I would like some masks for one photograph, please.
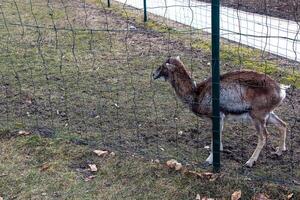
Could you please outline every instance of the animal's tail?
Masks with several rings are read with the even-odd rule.
[[[286,85],[280,84],[280,96],[282,101],[286,96],[286,90],[290,88],[291,86],[290,85]]]

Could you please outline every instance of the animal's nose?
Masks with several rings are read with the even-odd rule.
[[[153,80],[157,79],[157,75],[154,71],[152,75]]]

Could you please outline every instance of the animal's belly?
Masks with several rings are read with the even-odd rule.
[[[250,113],[243,113],[245,114],[233,115],[232,114],[226,115],[226,120],[230,121],[239,122],[251,122],[252,120],[249,114]]]
[[[240,115],[248,113],[250,110],[251,112],[251,107],[250,103],[246,101],[243,97],[243,91],[242,89],[238,90],[236,90],[229,88],[231,89],[221,89],[220,94],[220,108],[223,113],[224,111],[224,114]]]

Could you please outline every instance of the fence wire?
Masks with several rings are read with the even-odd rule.
[[[210,1],[182,0],[159,0],[147,1],[148,21],[143,23],[143,1],[127,0],[111,1],[111,8],[107,7],[106,1],[94,0],[2,0],[0,4],[0,67],[1,73],[0,124],[2,128],[14,131],[27,129],[46,137],[59,137],[63,135],[71,135],[70,142],[107,149],[124,154],[165,161],[171,158],[204,170],[211,169],[204,162],[209,153],[211,130],[210,122],[195,116],[184,107],[168,84],[151,81],[151,73],[170,56],[180,56],[197,82],[209,77],[211,72],[210,49]],[[278,143],[278,135],[273,127],[267,143],[254,169],[248,169],[243,165],[251,155],[256,145],[254,130],[248,122],[239,123],[225,122],[224,135],[224,149],[221,160],[223,172],[227,173],[234,179],[240,176],[258,181],[268,181],[280,184],[295,185],[295,181],[300,181],[300,128],[299,124],[300,74],[299,68],[300,48],[300,36],[299,2],[290,0],[285,3],[278,1],[257,1],[224,1],[221,10],[221,67],[222,73],[235,70],[248,69],[258,71],[269,75],[281,83],[291,85],[286,99],[276,111],[281,118],[288,123],[288,150],[282,157],[275,157],[271,155]]]

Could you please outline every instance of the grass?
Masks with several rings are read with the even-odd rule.
[[[255,145],[253,131],[247,124],[238,125],[229,124],[225,129],[225,146],[230,151],[222,155],[224,176],[216,181],[202,180],[166,169],[162,163],[171,158],[175,158],[191,169],[203,172],[212,169],[201,164],[209,152],[203,148],[210,143],[210,124],[192,115],[174,98],[174,93],[167,84],[151,81],[150,77],[153,70],[169,55],[180,55],[197,80],[209,77],[210,69],[206,64],[210,61],[209,52],[209,40],[200,32],[184,34],[181,30],[187,27],[168,26],[155,17],[147,23],[142,22],[141,13],[130,8],[125,12],[116,2],[109,10],[99,1],[86,1],[86,13],[82,1],[70,1],[56,2],[49,5],[41,0],[32,1],[32,9],[29,1],[19,1],[14,3],[6,2],[1,5],[6,19],[0,18],[0,73],[1,80],[0,126],[0,150],[1,154],[0,171],[0,195],[7,199],[120,199],[194,199],[198,193],[202,196],[229,199],[232,192],[242,189],[244,199],[250,199],[256,193],[263,192],[274,198],[284,199],[290,192],[299,195],[299,188],[291,182],[299,177],[299,166],[290,167],[290,159],[298,160],[299,135],[294,135],[294,156],[290,153],[277,160],[269,156],[274,144],[269,144],[255,168],[250,170],[243,167],[243,164],[251,154]],[[227,44],[221,54],[223,61],[222,68],[226,71],[242,68],[254,68],[254,63],[249,58],[262,58],[254,49]],[[256,70],[266,69],[266,64],[272,76],[289,81],[297,80],[293,75],[289,76],[289,67],[282,72],[278,70],[278,64],[268,60],[260,62]],[[298,110],[285,102],[278,112],[285,120],[292,121],[297,113],[286,112]],[[117,157],[99,158],[91,152],[95,149],[106,149],[116,152]],[[98,165],[98,173],[93,173],[87,170],[90,163]],[[28,136],[17,136],[19,130],[27,130],[32,133]],[[125,30],[128,25],[134,25],[138,30],[130,32]],[[18,5],[23,27],[15,24],[21,24],[16,9]],[[152,159],[159,159],[161,164],[151,163]],[[90,181],[84,181],[91,175],[97,176]],[[58,29],[54,31],[53,22]],[[239,56],[243,57],[241,66]],[[44,28],[35,27],[36,23]],[[109,28],[114,31],[107,31],[107,23]],[[278,180],[285,180],[281,184]]]
[[[245,198],[251,197],[257,192],[262,192],[268,194],[277,194],[283,197],[294,191],[283,186],[279,187],[273,184],[255,182],[254,187],[259,188],[259,191],[255,190],[249,186],[249,180],[231,179],[226,175],[216,181],[203,180],[181,174],[168,169],[163,165],[152,162],[136,157],[131,156],[127,157],[119,156],[104,158],[100,158],[93,154],[88,146],[74,144],[58,135],[54,138],[42,138],[36,135],[14,137],[1,142],[0,147],[5,154],[0,165],[2,179],[0,179],[1,191],[1,195],[8,199],[15,198],[30,199],[38,199],[42,198],[49,199],[57,198],[62,199],[113,199],[117,198],[138,199],[194,199],[197,194],[208,197],[228,199],[235,190],[241,189]],[[88,171],[88,163],[92,163],[98,165],[98,172],[95,173]],[[95,176],[92,180],[86,181],[86,177]]]

